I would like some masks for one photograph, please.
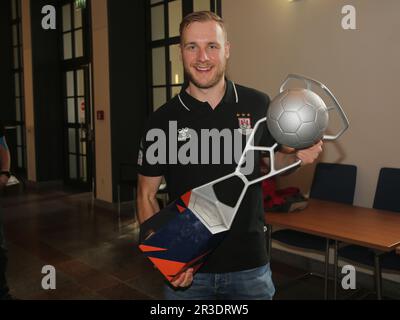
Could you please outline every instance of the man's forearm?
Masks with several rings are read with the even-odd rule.
[[[138,219],[140,224],[141,224],[148,219],[160,211],[159,205],[156,197],[152,196],[138,195],[137,203],[138,215]]]
[[[296,154],[289,154],[280,152],[276,152],[275,155],[275,165],[277,169],[285,167],[290,165],[294,163],[298,160],[296,156]],[[298,169],[297,167],[294,168],[280,175],[287,175],[292,173]]]

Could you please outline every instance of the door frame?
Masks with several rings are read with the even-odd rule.
[[[93,72],[92,63],[93,59],[92,46],[92,30],[91,7],[91,0],[87,0],[87,6],[82,12],[82,17],[83,51],[83,56],[66,60],[63,59],[64,48],[63,47],[63,25],[62,7],[66,4],[71,4],[74,11],[74,0],[60,0],[57,10],[58,12],[57,27],[59,31],[60,47],[59,54],[62,74],[63,78],[62,82],[63,86],[62,91],[62,104],[64,111],[64,185],[80,191],[90,191],[95,193],[95,142],[94,135],[95,129],[93,95]],[[77,179],[71,180],[68,175],[69,171],[69,151],[68,128],[71,128],[68,122],[66,72],[79,70],[84,68],[85,90],[84,94],[85,110],[85,118],[87,137],[90,141],[86,141],[86,159],[87,181],[83,182],[79,180],[80,163],[77,158]],[[79,129],[77,128],[77,134],[75,141],[77,150],[79,150]],[[77,87],[76,78],[74,73],[74,89],[76,94]],[[72,37],[72,52],[75,52],[75,41]],[[73,17],[71,14],[71,25],[73,31]],[[79,118],[77,124],[73,127],[79,127]]]

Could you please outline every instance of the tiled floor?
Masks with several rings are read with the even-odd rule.
[[[61,191],[32,192],[17,196],[7,196],[3,200],[5,231],[9,248],[9,258],[8,279],[13,295],[22,299],[162,299],[163,278],[140,253],[136,245],[138,230],[132,213],[124,213],[120,221],[116,212],[97,207],[93,207],[90,194],[72,194]],[[278,287],[276,299],[318,299],[322,297],[323,284],[322,280],[313,280],[306,283],[300,282],[291,289],[279,290],[279,284],[302,272],[273,261],[272,266],[274,281]],[[42,268],[45,264],[55,266],[57,273],[56,290],[44,291],[41,286]]]
[[[8,196],[3,200],[5,229],[9,250],[9,263],[8,274],[9,284],[15,296],[22,299],[147,299],[158,298],[162,282],[161,277],[147,265],[135,245],[137,228],[132,217],[124,217],[120,223],[115,213],[91,206],[90,194],[70,194],[60,191],[40,193],[32,193],[26,196]],[[53,265],[57,272],[57,290],[44,291],[41,287],[43,265]],[[148,279],[149,284],[144,285],[139,279]]]

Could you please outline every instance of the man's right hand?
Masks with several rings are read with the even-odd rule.
[[[191,268],[181,274],[175,281],[171,282],[172,286],[173,286],[176,288],[184,288],[188,287],[192,284],[193,280],[193,268]]]

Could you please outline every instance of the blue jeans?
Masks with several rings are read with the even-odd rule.
[[[166,300],[272,300],[275,293],[275,288],[272,279],[270,265],[267,265],[253,269],[236,272],[218,274],[202,273],[198,273],[194,275],[193,283],[190,287],[183,289],[175,289],[167,284],[164,289],[164,296]]]

